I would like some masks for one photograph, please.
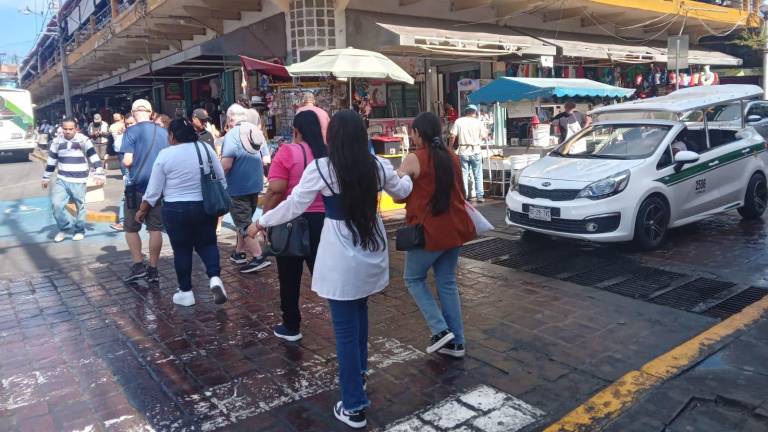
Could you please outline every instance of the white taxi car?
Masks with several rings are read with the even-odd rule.
[[[766,176],[768,161],[765,139],[749,124],[763,121],[756,115],[743,116],[751,101],[763,94],[762,88],[750,85],[721,85],[683,89],[661,97],[601,107],[591,112],[595,121],[545,157],[522,170],[507,194],[507,223],[544,234],[603,242],[635,241],[642,249],[653,249],[662,242],[668,229],[691,223],[721,212],[737,209],[743,218],[759,218],[765,210],[768,200]],[[737,112],[738,119],[723,119],[723,111]]]

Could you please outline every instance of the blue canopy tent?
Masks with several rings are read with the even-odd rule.
[[[529,78],[501,77],[469,95],[470,102],[474,104],[494,104],[495,120],[497,126],[494,130],[494,142],[498,145],[503,145],[506,141],[506,129],[504,121],[506,117],[506,111],[501,104],[514,101],[551,99],[553,97],[598,97],[621,98],[631,96],[636,90],[617,87],[586,79],[550,78]]]
[[[618,98],[631,96],[636,90],[617,87],[586,79],[548,78],[527,78],[501,77],[472,93],[469,97],[470,102],[476,104],[483,104],[502,103],[514,101],[544,99],[554,97],[601,97]]]

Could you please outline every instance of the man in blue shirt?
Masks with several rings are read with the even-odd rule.
[[[124,230],[126,234],[126,240],[130,250],[133,264],[129,275],[124,278],[125,281],[133,281],[146,277],[149,282],[158,282],[159,278],[157,267],[162,244],[162,235],[163,223],[160,202],[148,212],[145,218],[145,223],[150,236],[149,247],[149,268],[144,265],[142,251],[142,243],[139,233],[143,224],[135,222],[135,216],[147,187],[154,162],[160,151],[168,146],[168,135],[165,129],[153,123],[150,119],[152,111],[151,105],[147,100],[139,99],[132,104],[132,112],[136,124],[127,129],[123,137],[121,150],[124,154],[123,159],[123,164],[128,170],[128,180],[126,189]]]
[[[244,145],[255,146],[266,146],[263,136],[259,132],[256,125],[246,122],[247,114],[246,109],[240,105],[234,103],[227,111],[228,122],[232,126],[225,136],[222,148],[222,166],[226,174],[228,192],[232,200],[231,204],[230,213],[237,231],[237,243],[235,251],[231,254],[230,259],[232,263],[240,265],[245,264],[240,273],[249,273],[261,270],[270,265],[270,261],[261,256],[261,249],[255,240],[241,234],[251,223],[258,204],[258,197],[263,189],[263,163],[260,151],[249,152],[244,149]],[[252,259],[248,262],[246,250],[251,253]]]

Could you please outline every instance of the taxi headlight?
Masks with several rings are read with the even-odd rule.
[[[595,200],[606,198],[622,192],[626,187],[630,178],[630,172],[628,169],[595,182],[582,189],[577,196],[579,198],[587,198]]]

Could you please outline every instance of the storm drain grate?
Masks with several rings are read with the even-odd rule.
[[[581,273],[609,265],[609,261],[605,259],[592,256],[576,256],[560,262],[551,262],[534,268],[528,271],[535,274],[548,277],[553,277],[561,275],[571,275],[577,273]]]
[[[553,264],[552,261],[558,262],[562,259],[562,254],[554,253],[547,251],[540,251],[536,252],[532,252],[520,253],[494,263],[494,264],[510,268],[519,269],[527,269],[533,267],[539,267],[547,263]]]
[[[490,261],[491,259],[520,252],[520,247],[516,242],[500,238],[493,238],[493,239],[470,244],[463,246],[461,250],[461,256],[465,258],[481,261]]]
[[[727,282],[706,278],[698,278],[680,286],[652,299],[651,302],[684,310],[691,310],[697,305],[713,297],[734,286],[734,283]]]
[[[714,318],[725,319],[741,311],[746,307],[760,300],[765,296],[768,295],[768,290],[764,288],[754,287],[750,287],[745,290],[740,292],[733,296],[726,299],[703,312],[703,314]]]
[[[595,286],[623,275],[632,274],[632,266],[627,264],[615,264],[607,267],[594,269],[566,278],[565,280],[581,285],[588,286]]]
[[[675,281],[685,276],[682,274],[649,267],[642,267],[641,272],[624,281],[605,287],[606,290],[622,295],[635,298],[646,299],[655,292],[668,287]]]

